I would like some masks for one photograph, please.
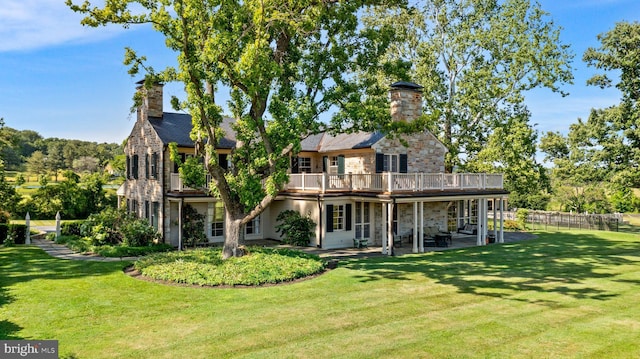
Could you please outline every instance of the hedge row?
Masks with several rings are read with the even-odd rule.
[[[27,227],[23,224],[12,224],[0,223],[0,244],[3,244],[9,234],[11,234],[14,240],[14,244],[25,244]]]

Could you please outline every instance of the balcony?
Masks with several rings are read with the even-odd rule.
[[[331,175],[324,173],[289,174],[290,181],[284,189],[292,191],[307,191],[325,193],[329,192],[354,191],[389,193],[405,192],[434,191],[477,190],[503,189],[503,174],[483,174],[457,173],[451,174],[439,173],[435,174],[427,173],[396,173]]]
[[[288,191],[316,192],[321,193],[354,191],[387,193],[433,191],[451,191],[503,189],[503,174],[439,173],[435,174],[429,173],[397,173],[332,175],[325,173],[302,173],[289,175],[289,182],[284,189]],[[178,174],[171,174],[171,191],[186,192],[200,192],[197,190],[184,186]],[[207,187],[211,179],[207,176]]]

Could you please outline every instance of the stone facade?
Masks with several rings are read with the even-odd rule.
[[[387,154],[407,154],[407,169],[409,173],[417,172],[430,173],[442,173],[445,169],[444,157],[447,151],[445,147],[434,135],[427,131],[405,136],[401,139],[395,139],[385,138],[378,142],[372,146],[375,152]]]
[[[390,91],[391,109],[391,116],[393,121],[398,121],[409,122],[417,118],[422,115],[422,92],[418,89],[421,87],[412,88],[408,88],[400,86],[394,87],[393,85]]]

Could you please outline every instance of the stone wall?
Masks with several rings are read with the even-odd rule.
[[[425,132],[404,136],[402,140],[398,139],[390,139],[386,137],[372,146],[375,151],[379,153],[390,154],[407,154],[408,164],[408,173],[416,172],[431,173],[442,173],[445,169],[444,157],[447,151],[444,145],[432,134],[428,131]]]

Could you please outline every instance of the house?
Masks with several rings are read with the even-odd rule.
[[[275,219],[280,212],[289,209],[310,215],[317,225],[312,245],[324,249],[349,247],[365,242],[371,246],[381,246],[384,253],[392,253],[395,238],[402,240],[416,252],[424,251],[424,239],[427,228],[453,232],[467,224],[473,224],[478,245],[486,243],[489,211],[493,211],[493,238],[503,242],[502,210],[508,196],[501,174],[467,173],[444,173],[445,146],[429,131],[403,136],[402,141],[374,132],[332,135],[324,133],[306,138],[302,143],[302,151],[293,159],[289,182],[273,203],[259,216],[247,225],[245,240],[280,238],[275,231]],[[209,243],[222,243],[224,239],[224,205],[207,193],[185,187],[181,182],[176,166],[169,158],[168,143],[176,142],[182,158],[194,155],[194,144],[189,135],[192,126],[189,114],[163,112],[162,85],[156,85],[151,89],[137,88],[144,93],[144,100],[138,111],[137,120],[126,143],[127,179],[118,191],[119,199],[131,211],[146,219],[162,233],[164,241],[178,247],[182,246],[182,212],[187,205],[206,216],[205,232]],[[396,82],[390,89],[391,113],[394,121],[411,121],[421,115],[422,93],[420,86],[409,82]],[[228,127],[232,120],[226,118],[222,125],[228,129],[219,147],[220,163],[226,163],[226,157],[236,143],[232,132]]]

